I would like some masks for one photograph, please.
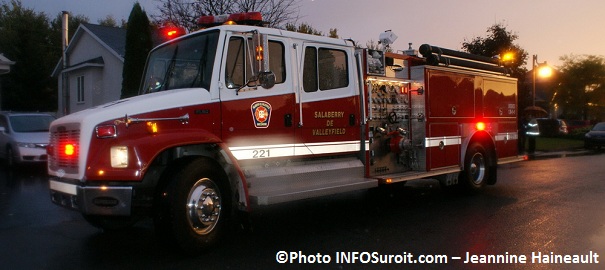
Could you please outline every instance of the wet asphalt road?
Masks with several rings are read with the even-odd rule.
[[[605,154],[596,155],[534,160],[502,166],[499,171],[498,184],[487,188],[482,194],[471,196],[452,194],[439,187],[436,181],[424,180],[378,192],[362,191],[256,209],[252,215],[253,231],[237,231],[212,252],[194,258],[182,256],[177,252],[161,246],[155,235],[150,221],[145,221],[124,232],[103,232],[87,224],[78,213],[51,204],[44,168],[31,168],[9,173],[5,167],[0,167],[0,268],[5,269],[302,269],[597,269],[605,269]],[[372,252],[389,255],[411,254],[416,261],[420,255],[447,254],[448,264],[405,264],[337,263],[337,252]],[[531,263],[531,253],[583,255],[592,252],[599,255],[600,264],[557,264]],[[479,255],[502,254],[528,256],[526,264],[464,264],[466,252]],[[331,260],[328,264],[299,264],[297,258],[292,263],[282,264],[276,263],[276,255],[280,250],[305,255],[328,255]],[[451,257],[463,257],[457,261]]]

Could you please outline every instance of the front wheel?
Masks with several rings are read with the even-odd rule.
[[[476,192],[484,188],[489,178],[491,173],[486,150],[481,144],[475,143],[469,147],[465,156],[464,170],[461,173],[459,179],[462,185],[468,190],[472,192]]]
[[[16,164],[16,160],[14,152],[11,146],[7,146],[6,151],[6,164],[9,169],[12,169]]]
[[[165,208],[165,215],[156,219],[156,224],[162,233],[167,233],[170,239],[174,240],[186,253],[195,254],[206,251],[216,245],[225,229],[230,210],[229,191],[226,178],[219,168],[209,165],[205,159],[196,159],[183,166],[171,177],[171,181],[166,190],[164,201]]]

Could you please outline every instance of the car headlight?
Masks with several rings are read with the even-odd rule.
[[[115,146],[111,147],[110,152],[111,166],[114,168],[124,168],[128,167],[128,147],[124,146]]]
[[[37,146],[33,143],[26,143],[21,142],[17,143],[18,147],[30,148],[34,148]]]
[[[586,133],[585,136],[585,138],[589,138],[592,136],[588,133]]]

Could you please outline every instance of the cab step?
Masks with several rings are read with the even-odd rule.
[[[364,166],[361,161],[355,158],[343,158],[284,165],[286,166],[263,168],[265,167],[250,167],[244,169],[247,177],[248,189],[250,197],[251,203],[255,205],[267,205],[328,195],[349,191],[372,188],[378,186],[378,181],[375,179],[364,178]]]

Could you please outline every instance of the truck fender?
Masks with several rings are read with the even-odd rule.
[[[163,152],[157,155],[154,159],[169,159],[168,164],[189,157],[201,156],[206,157],[215,162],[215,166],[223,170],[228,179],[230,187],[236,200],[235,204],[238,210],[245,212],[250,212],[250,205],[248,195],[248,191],[245,177],[237,161],[229,150],[226,144],[222,143],[201,143],[199,144],[179,145],[163,150]],[[163,183],[158,186],[160,189],[167,184]]]

